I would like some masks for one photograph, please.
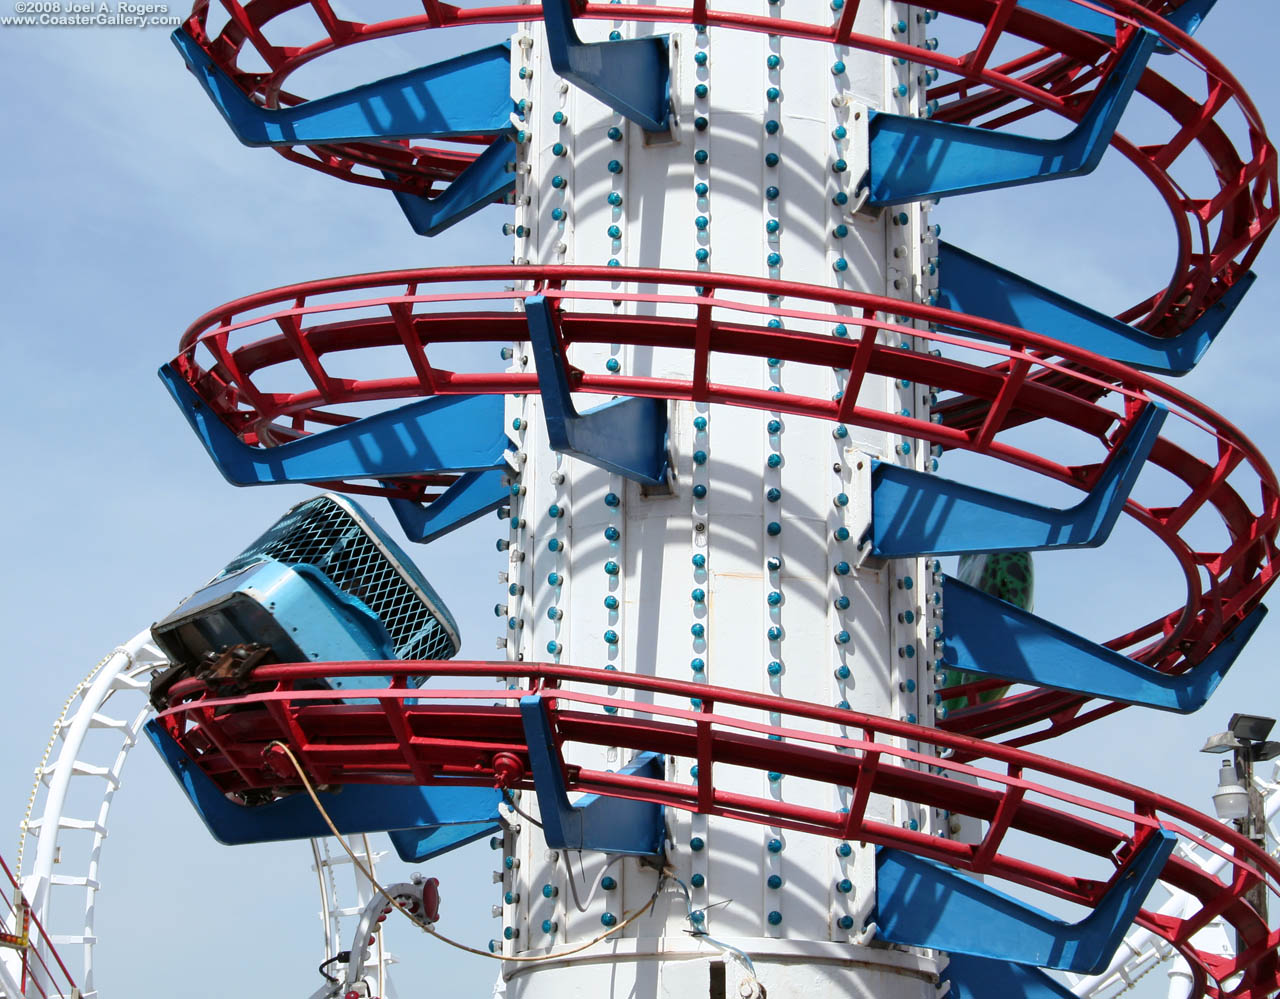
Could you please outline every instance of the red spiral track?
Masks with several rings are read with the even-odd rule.
[[[536,293],[554,300],[563,344],[604,343],[688,350],[688,377],[656,378],[569,370],[575,391],[707,401],[864,425],[909,439],[974,451],[1087,491],[1146,402],[1161,401],[1172,416],[1147,462],[1161,469],[1158,498],[1129,499],[1124,511],[1163,543],[1186,579],[1186,601],[1105,644],[1170,675],[1191,670],[1228,636],[1274,582],[1280,489],[1266,461],[1239,431],[1208,408],[1154,377],[1041,335],[919,304],[814,286],[725,275],[623,268],[527,266],[409,270],[305,283],[249,296],[203,315],[184,335],[175,365],[209,407],[248,445],[268,446],[356,420],[374,403],[442,394],[537,392],[535,373],[450,370],[432,360],[436,345],[527,340],[519,302]],[[939,729],[690,683],[550,665],[394,662],[260,667],[247,697],[187,680],[175,685],[160,722],[225,792],[290,787],[291,773],[267,747],[284,739],[317,782],[529,784],[524,736],[513,697],[535,689],[550,697],[559,740],[664,752],[698,760],[699,780],[689,785],[567,767],[570,789],[656,801],[675,807],[889,845],[1090,907],[1102,896],[1108,881],[1030,863],[1003,852],[1011,829],[1063,844],[1116,868],[1161,827],[1230,861],[1221,881],[1174,854],[1161,879],[1200,900],[1199,914],[1179,921],[1144,911],[1137,922],[1173,943],[1194,969],[1193,996],[1269,997],[1280,985],[1280,940],[1244,899],[1257,882],[1280,890],[1280,867],[1245,839],[1175,801],[1019,749],[1123,708],[1063,691],[1033,689],[955,713]],[[1170,279],[1117,317],[1158,337],[1189,328],[1248,271],[1277,218],[1277,161],[1255,106],[1223,65],[1162,18],[1179,6],[1171,0],[1107,0],[1118,29],[1114,43],[1018,7],[1017,0],[934,0],[938,11],[982,28],[973,51],[949,54],[852,32],[860,0],[848,0],[828,25],[715,10],[700,0],[687,7],[581,2],[579,18],[703,24],[848,45],[940,70],[938,119],[1001,129],[1045,112],[1078,121],[1135,28],[1156,30],[1194,72],[1201,98],[1147,68],[1136,91],[1163,111],[1160,140],[1140,145],[1117,133],[1110,144],[1149,180],[1171,211],[1177,243]],[[466,8],[425,0],[422,15],[374,23],[340,21],[325,0],[309,0],[324,33],[303,46],[272,43],[273,20],[306,4],[301,0],[223,0],[228,22],[212,28],[208,2],[197,3],[185,28],[253,100],[269,108],[301,102],[283,87],[299,66],[349,44],[429,29],[540,19],[537,5]],[[356,183],[433,195],[475,158],[469,152],[393,142],[281,149],[288,158]],[[715,764],[776,771],[847,787],[853,796],[848,815],[715,790],[710,776]],[[773,358],[843,371],[843,395],[831,400],[716,381],[717,356]],[[876,822],[864,809],[871,792],[975,817],[989,824],[984,840],[972,846]],[[867,375],[901,379],[936,390],[943,424],[858,407],[858,387]],[[1078,466],[1001,442],[1000,432],[1036,420],[1073,428],[1097,442],[1097,461]],[[336,703],[322,691],[295,690],[296,680],[375,673],[395,676],[392,688],[357,692],[376,704]],[[493,705],[494,692],[409,689],[408,676],[516,677],[528,682]],[[400,370],[365,379],[339,377],[331,369],[347,352],[397,347]],[[1190,937],[1221,914],[1246,945],[1233,962],[1195,950]],[[339,488],[430,500],[448,475],[391,482],[337,484]],[[948,329],[926,335],[941,357],[877,344],[878,331],[916,338],[918,322]],[[716,713],[717,705],[780,712],[792,721],[775,728]],[[701,702],[701,707],[649,705],[596,690],[603,686]],[[1187,528],[1201,510],[1215,513],[1223,535],[1209,547]],[[1179,179],[1194,158],[1210,165],[1208,186],[1190,190]],[[642,303],[649,316],[607,315],[610,302]],[[247,45],[270,67],[260,74],[238,68]],[[993,52],[1011,38],[1024,54],[992,67]],[[785,296],[788,309],[750,305],[767,295]],[[999,681],[983,681],[947,692],[974,695]],[[851,329],[849,340],[829,335],[835,322]],[[819,733],[824,724],[843,728],[840,738]]]
[[[1113,873],[1160,828],[1229,862],[1221,880],[1174,853],[1160,879],[1199,901],[1196,914],[1178,919],[1143,910],[1135,921],[1172,943],[1189,962],[1196,983],[1192,995],[1266,997],[1280,986],[1279,937],[1243,898],[1258,882],[1280,895],[1280,865],[1243,836],[1185,806],[1141,788],[1034,754],[882,717],[704,684],[548,664],[396,661],[259,666],[250,680],[262,692],[225,698],[199,680],[179,680],[158,720],[224,792],[297,790],[295,771],[270,743],[285,740],[317,784],[533,786],[517,698],[540,691],[550,706],[558,746],[573,743],[653,751],[697,760],[699,774],[693,784],[566,766],[569,790],[657,802],[672,807],[849,840],[897,847],[975,873],[1003,879],[1090,908],[1103,898]],[[845,788],[851,794],[847,813],[716,789],[715,766],[767,770]],[[980,843],[966,844],[881,821],[866,813],[872,793],[978,818],[989,824]],[[1073,848],[1072,869],[1030,863],[1001,850],[1011,830]],[[1234,928],[1247,948],[1232,961],[1192,947],[1191,937],[1219,915]],[[391,674],[392,686],[344,691],[344,697],[371,699],[373,704],[340,703],[326,690],[297,690],[295,683],[335,676],[366,677]],[[506,680],[508,689],[433,690],[412,685],[422,676]],[[782,724],[767,725],[737,717],[734,708],[781,714]],[[1208,984],[1244,974],[1229,994]],[[978,756],[991,761],[983,768],[955,761]],[[653,697],[626,699],[621,691],[642,692]]]

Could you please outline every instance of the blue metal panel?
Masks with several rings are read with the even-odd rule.
[[[1218,0],[1185,0],[1176,10],[1166,15],[1168,21],[1189,35],[1193,35],[1198,29],[1215,5]]]
[[[495,822],[461,823],[416,829],[390,830],[388,835],[400,859],[410,863],[423,862],[451,851],[461,846],[501,831],[501,823]],[[495,807],[493,818],[497,819],[497,812]]]
[[[1160,829],[1125,864],[1093,911],[1078,923],[1068,924],[1004,893],[945,866],[903,851],[877,847],[876,925],[878,938],[890,942],[1085,974],[1097,974],[1106,968],[1177,843],[1176,835]]]
[[[1115,33],[1115,17],[1079,5],[1071,0],[1019,0],[1017,5],[1082,31],[1097,35],[1114,43]]]
[[[170,36],[189,67],[241,143],[251,146],[310,144],[377,139],[392,139],[497,134],[509,128],[511,111],[509,42],[489,47],[293,107],[268,109],[256,104],[217,66],[183,28]]]
[[[557,74],[648,131],[665,132],[669,126],[670,100],[670,72],[667,35],[596,43],[582,43],[576,32],[569,0],[544,0],[542,10],[552,65]]]
[[[434,236],[492,203],[502,200],[515,186],[514,166],[516,161],[516,147],[512,137],[507,134],[497,138],[476,160],[454,179],[444,191],[432,198],[397,191],[393,192],[413,231],[421,236]]]
[[[546,845],[554,849],[582,849],[655,858],[662,854],[665,829],[662,806],[655,803],[594,795],[583,796],[576,805],[569,802],[563,770],[563,760],[555,743],[549,711],[540,696],[532,695],[521,698],[520,707]],[[656,753],[642,753],[618,772],[660,779],[664,774],[664,757]]]
[[[1084,118],[1064,137],[1050,140],[921,118],[873,112],[870,119],[870,204],[883,207],[924,199],[1028,184],[1088,173],[1098,165],[1159,38],[1145,29],[1135,35],[1093,97]]]
[[[1023,550],[1047,550],[1096,547],[1107,539],[1158,436],[1168,410],[1152,401],[1138,417],[1124,441],[1113,450],[1094,487],[1083,501],[1067,509],[1051,508],[918,471],[877,461],[873,463],[872,491],[873,507],[872,534],[874,554],[886,557],[965,554]]]
[[[447,488],[438,498],[427,505],[408,500],[392,499],[388,501],[409,541],[425,543],[436,539],[500,506],[510,498],[506,470],[492,469],[486,471],[466,473]]]
[[[943,660],[947,666],[1106,699],[1184,713],[1195,712],[1208,700],[1264,617],[1267,609],[1259,604],[1212,652],[1188,672],[1177,676],[1166,675],[948,576],[944,578],[943,594],[945,650]]]
[[[496,827],[500,792],[487,788],[437,786],[429,787],[399,787],[350,784],[337,791],[317,791],[317,795],[343,835],[397,829],[413,830],[404,841],[425,840],[423,833],[436,828],[466,834],[455,841],[456,846],[478,837],[476,823],[483,823],[485,832]],[[228,845],[299,839],[331,835],[328,827],[306,793],[295,794],[266,805],[248,807],[233,803],[187,755],[154,719],[146,723],[145,731],[215,839]]]
[[[943,976],[952,983],[948,999],[1077,999],[1074,993],[1040,969],[1005,961],[998,961],[958,954],[952,954]]]
[[[235,486],[297,482],[320,482],[360,478],[391,478],[443,471],[476,471],[505,467],[504,453],[509,443],[503,430],[504,404],[501,395],[435,396],[269,448],[247,446],[211,412],[183,377],[167,363],[158,370],[161,378],[224,477]]]
[[[667,404],[664,399],[634,398],[617,399],[578,415],[572,400],[562,346],[556,332],[549,302],[541,294],[527,298],[525,304],[530,339],[539,376],[539,385],[551,448],[638,482],[656,484],[665,482],[668,468],[667,447]]]
[[[939,244],[939,306],[1029,330],[1144,370],[1179,376],[1191,370],[1213,342],[1257,277],[1252,271],[1244,274],[1185,331],[1171,338],[1156,337],[1107,316],[946,242]]]

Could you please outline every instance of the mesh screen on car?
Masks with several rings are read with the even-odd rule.
[[[287,565],[308,564],[326,575],[340,590],[364,602],[382,622],[391,638],[397,657],[403,659],[449,659],[458,652],[456,629],[447,610],[423,579],[409,580],[410,567],[395,564],[368,526],[328,495],[309,500],[292,509],[225,567],[221,575],[226,575],[269,557]]]

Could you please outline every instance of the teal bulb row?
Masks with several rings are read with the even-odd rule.
[[[617,645],[619,641],[619,636],[616,630],[609,629],[604,632],[603,637],[606,644],[611,645]]]
[[[690,849],[695,852],[701,852],[705,847],[705,842],[701,836],[693,836],[690,840]]]
[[[852,849],[851,844],[842,841],[836,848],[837,855],[842,858],[849,858],[852,854]]]
[[[832,234],[835,239],[844,239],[848,234],[849,230],[847,224],[841,223],[833,227]]]
[[[776,219],[769,219],[765,225],[766,232],[771,235],[778,233],[780,229],[780,222]]]
[[[567,213],[563,208],[557,207],[552,209],[551,216],[554,221],[562,221],[567,217]]]
[[[620,531],[616,526],[610,525],[604,530],[604,537],[611,542],[619,540],[620,536]]]
[[[604,568],[607,575],[616,576],[620,573],[620,566],[615,560],[610,560],[605,563]]]
[[[563,143],[557,142],[553,144],[552,149],[553,156],[561,157],[567,155],[567,148]]]
[[[768,852],[774,854],[778,854],[782,852],[784,848],[783,841],[779,838],[770,838],[766,845]]]
[[[552,640],[548,642],[546,647],[548,652],[553,655],[559,655],[562,651],[562,645],[558,641]]]
[[[843,878],[836,883],[836,891],[842,894],[847,894],[853,891],[853,884],[851,880],[847,878]]]
[[[701,231],[705,231],[709,225],[709,220],[707,216],[703,215],[699,215],[695,218],[694,223],[696,228]]]
[[[691,635],[696,639],[702,639],[705,635],[705,626],[700,622],[695,622],[690,629]]]
[[[769,606],[774,607],[781,605],[783,597],[780,591],[774,590],[767,595],[767,602]]]
[[[548,541],[547,547],[550,552],[560,552],[565,550],[566,546],[564,542],[557,538],[553,538]]]
[[[695,162],[701,165],[708,163],[709,155],[706,150],[700,149],[695,151],[694,158]]]
[[[706,197],[708,193],[709,189],[708,185],[704,182],[701,181],[695,184],[695,194],[699,197]]]
[[[847,527],[841,526],[836,529],[833,533],[835,540],[839,542],[849,541],[850,533]]]
[[[503,935],[506,940],[513,940],[519,936],[519,929],[509,926],[503,930]]]
[[[547,618],[555,623],[563,619],[563,610],[553,606],[548,609],[547,614]]]
[[[776,502],[780,501],[782,493],[780,489],[776,487],[770,487],[766,493],[766,499],[770,502],[776,503]]]
[[[691,600],[697,604],[701,604],[705,602],[706,596],[704,589],[699,587],[692,590],[691,593]]]
[[[567,123],[568,119],[567,115],[562,110],[558,110],[552,114],[552,118],[553,122],[558,125],[563,125]]]
[[[845,206],[848,202],[848,194],[844,191],[839,191],[833,198],[833,203],[839,206]]]
[[[615,30],[610,31],[608,38],[609,41],[618,41],[622,40],[622,36],[621,32],[615,29]]]
[[[708,421],[706,417],[702,415],[694,417],[693,424],[696,430],[701,431],[705,431],[708,425]]]
[[[849,597],[845,595],[840,595],[834,602],[834,606],[839,610],[847,610],[850,606],[850,601]]]
[[[775,784],[780,782],[783,776],[780,772],[774,771],[769,771],[767,774],[767,778],[769,782]]]
[[[783,920],[781,912],[777,910],[773,910],[768,913],[767,920],[771,926],[777,926],[781,924]]]
[[[623,132],[618,126],[611,126],[607,133],[608,138],[613,141],[621,141],[623,137]]]
[[[696,674],[701,674],[705,671],[706,665],[704,660],[700,657],[694,657],[690,663],[691,670]]]
[[[831,71],[833,75],[841,75],[846,72],[846,68],[845,64],[842,60],[838,60],[832,64]]]
[[[708,60],[708,55],[706,51],[699,51],[694,54],[693,58],[695,63],[700,66],[705,66]]]
[[[709,94],[709,88],[707,84],[703,83],[700,83],[695,86],[694,91],[695,97],[701,99],[707,98]]]
[[[770,201],[774,201],[778,199],[780,192],[778,186],[771,185],[766,187],[765,192],[766,199]]]
[[[616,493],[610,492],[604,497],[604,501],[607,506],[615,508],[619,506],[621,502],[620,498]]]
[[[775,86],[771,86],[766,91],[766,97],[769,102],[775,102],[779,100],[781,95],[781,92],[779,88]]]
[[[622,234],[620,227],[616,224],[612,224],[607,228],[607,233],[610,238],[614,240],[620,239]]]
[[[567,182],[563,176],[559,175],[554,175],[551,180],[551,186],[556,189],[563,189],[567,186]]]
[[[562,575],[554,571],[548,574],[547,579],[548,584],[554,587],[561,586],[564,580]]]
[[[771,874],[766,880],[767,887],[773,890],[777,890],[781,888],[783,883],[783,880],[781,876],[777,874]]]
[[[621,364],[619,360],[611,357],[606,362],[605,366],[607,371],[615,374],[620,372],[621,368]]]
[[[841,916],[837,921],[837,924],[839,928],[846,931],[852,929],[854,925],[854,920],[852,916],[846,914]]]
[[[695,465],[704,465],[708,459],[708,453],[704,450],[700,449],[693,452],[692,459]]]
[[[608,610],[615,611],[619,608],[619,602],[617,597],[611,594],[604,597],[604,605]]]
[[[557,933],[558,925],[556,921],[549,919],[544,919],[541,924],[541,927],[544,933],[551,934]]]
[[[691,886],[695,888],[702,888],[705,884],[705,876],[700,873],[696,873],[691,876],[690,881]]]
[[[618,922],[616,914],[607,911],[601,915],[601,923],[606,927],[613,927]]]
[[[709,126],[709,120],[704,116],[695,116],[694,123],[695,130],[700,131],[705,131]]]
[[[778,133],[781,124],[775,119],[770,119],[766,121],[764,126],[766,133],[772,135]]]
[[[784,636],[784,632],[782,627],[778,625],[773,625],[768,629],[767,634],[769,641],[773,642],[777,642],[782,640]]]
[[[623,197],[621,193],[617,192],[610,192],[607,198],[607,203],[615,207],[620,206],[623,202]]]
[[[783,671],[782,663],[774,659],[766,667],[767,674],[772,677],[780,676]]]
[[[766,531],[769,536],[774,537],[780,535],[782,528],[781,522],[772,521],[767,524]]]
[[[766,561],[766,566],[770,572],[780,571],[782,564],[782,559],[778,556],[771,556]]]
[[[780,468],[782,461],[781,456],[775,453],[769,455],[766,461],[767,466],[772,469]]]
[[[621,174],[623,171],[623,166],[621,162],[615,159],[616,160],[610,160],[607,166],[608,171],[613,174]]]
[[[770,152],[765,155],[765,162],[766,166],[772,168],[777,166],[780,161],[780,156],[775,152]]]
[[[834,670],[834,674],[837,679],[842,681],[848,679],[851,675],[850,668],[846,665],[842,664]]]
[[[702,499],[706,497],[708,490],[707,485],[700,483],[693,485],[691,492],[695,499]]]
[[[769,268],[776,268],[780,266],[782,262],[781,254],[777,252],[770,252],[767,256],[766,261]]]
[[[551,504],[548,509],[548,516],[555,518],[559,518],[563,516],[564,510],[559,504]]]

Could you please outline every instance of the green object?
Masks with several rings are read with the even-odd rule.
[[[960,581],[1027,611],[1033,611],[1034,595],[1034,570],[1031,553],[1026,551],[1011,551],[995,553],[960,555],[957,577]],[[948,671],[949,687],[962,685],[984,679],[984,675],[961,671]],[[970,706],[967,698],[961,697],[942,700],[947,688],[939,690],[939,704],[948,713]],[[1009,691],[1009,684],[982,692],[977,697],[978,704],[986,704],[1002,698]]]

